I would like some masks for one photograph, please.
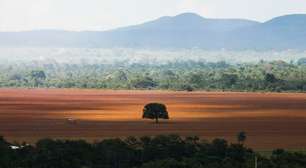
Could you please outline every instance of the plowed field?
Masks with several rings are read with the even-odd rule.
[[[306,94],[290,93],[254,93],[216,92],[184,92],[150,91],[116,91],[94,90],[62,89],[0,89],[0,134],[11,141],[20,141],[34,142],[38,139],[47,137],[57,138],[85,139],[92,141],[100,138],[150,135],[174,133],[182,135],[196,135],[209,140],[216,137],[222,137],[234,141],[237,132],[244,131],[248,133],[247,145],[259,149],[286,148],[297,149],[306,148]],[[170,117],[170,121],[163,121],[157,125],[152,121],[141,119],[143,106],[150,102],[160,102],[167,105]]]

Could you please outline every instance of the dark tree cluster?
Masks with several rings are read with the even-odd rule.
[[[68,140],[58,140],[44,139],[39,141],[34,145],[28,145],[26,144],[13,146],[4,139],[0,137],[0,167],[3,168],[253,168],[255,165],[255,157],[257,161],[258,168],[304,168],[306,164],[306,155],[301,153],[291,153],[280,149],[273,151],[272,155],[268,157],[261,156],[240,143],[234,144],[229,144],[226,140],[220,139],[216,139],[211,142],[201,140],[197,137],[187,137],[183,138],[177,135],[162,135],[153,137],[146,136],[138,138],[134,137],[129,137],[125,139],[106,139],[92,144],[81,140],[76,141]],[[238,138],[245,140],[243,133]]]

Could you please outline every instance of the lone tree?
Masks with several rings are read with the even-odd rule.
[[[146,105],[145,106],[143,110],[143,118],[152,119],[152,120],[155,119],[155,122],[158,123],[158,120],[159,118],[164,119],[169,119],[168,112],[166,106],[164,104],[156,103],[150,103]]]
[[[246,140],[247,138],[246,133],[242,131],[243,132],[239,132],[237,135],[237,140],[239,144],[243,144]]]

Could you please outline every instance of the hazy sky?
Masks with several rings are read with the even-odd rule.
[[[306,13],[306,0],[0,0],[0,31],[12,31],[38,29],[55,29],[78,30],[103,30],[123,26],[136,24],[151,20],[166,15],[172,16],[184,12],[195,12],[205,17],[214,18],[242,18],[251,19],[259,21],[265,21],[276,16],[295,13]]]

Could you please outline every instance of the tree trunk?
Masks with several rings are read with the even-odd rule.
[[[155,123],[158,124],[158,117],[155,118]]]

